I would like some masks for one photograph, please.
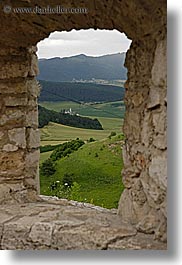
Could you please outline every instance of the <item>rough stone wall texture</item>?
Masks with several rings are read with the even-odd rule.
[[[126,65],[129,71],[128,75],[128,79],[125,85],[126,89],[125,101],[126,107],[126,112],[124,124],[124,132],[126,140],[123,152],[123,157],[125,166],[122,173],[123,177],[123,181],[126,188],[121,197],[118,213],[124,219],[136,224],[139,231],[150,233],[155,233],[156,237],[166,241],[166,222],[167,216],[166,203],[167,181],[167,151],[166,132],[167,128],[166,115],[166,58],[166,39],[162,39],[157,42],[148,39],[139,43],[133,42],[131,49],[127,52]]]
[[[154,240],[152,235],[146,235],[137,231],[133,226],[125,222],[122,222],[119,216],[117,216],[116,210],[110,210],[88,204],[64,200],[57,200],[54,198],[41,196],[41,202],[12,205],[0,205],[0,209],[1,213],[0,218],[0,249],[6,249],[10,250],[21,249],[34,249],[39,250],[43,249],[66,250],[104,250],[145,249],[151,249],[166,250],[166,243]]]
[[[23,49],[14,53],[12,49],[1,50],[1,54],[0,89],[0,109],[1,113],[0,120],[0,189],[0,203],[5,203],[27,201],[35,200],[38,189],[39,182],[38,177],[39,145],[38,116],[37,102],[38,88],[37,82],[34,77],[37,75],[37,63],[36,66],[32,63],[35,59],[35,49]]]
[[[24,0],[14,1],[0,1],[0,13],[1,17],[0,24],[0,112],[0,203],[17,203],[37,200],[38,186],[39,134],[37,128],[38,122],[37,117],[37,97],[39,88],[35,79],[38,71],[35,45],[54,31],[95,28],[104,29],[116,29],[124,33],[133,41],[130,49],[127,54],[126,63],[128,70],[128,79],[126,83],[126,112],[124,126],[124,132],[126,136],[126,141],[123,151],[124,164],[123,179],[126,188],[121,197],[118,213],[122,219],[134,224],[138,230],[147,233],[154,233],[156,238],[166,241],[166,193],[167,189],[166,170],[166,59],[166,1],[150,0],[146,1],[138,0],[93,0],[61,1],[61,5],[65,7],[88,7],[88,14],[82,14],[40,15],[33,13],[3,13],[3,7],[8,4],[13,7],[34,7],[38,1],[28,1]],[[59,5],[60,1],[44,0],[38,5],[43,7]]]

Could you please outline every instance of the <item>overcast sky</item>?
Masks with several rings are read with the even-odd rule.
[[[50,35],[49,38],[45,39],[38,44],[38,54],[37,52],[39,58],[65,57],[73,56],[74,55],[83,54],[91,56],[98,56],[108,54],[110,54],[127,51],[130,45],[131,41],[126,38],[125,34],[121,33],[116,30],[108,31],[110,30],[96,30],[90,29],[88,30],[78,30],[80,31],[73,30],[69,32],[64,31],[62,32],[55,32]]]

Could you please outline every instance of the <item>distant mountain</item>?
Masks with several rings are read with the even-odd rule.
[[[54,81],[54,82],[67,81],[72,81],[73,79],[80,80],[80,79],[87,80],[91,80],[92,78],[99,79],[109,80],[126,79],[126,75],[127,71],[125,67],[124,68],[125,53],[118,53],[116,54],[106,55],[98,57],[93,57],[82,54],[76,56],[61,58],[57,57],[49,59],[39,59],[39,65],[40,73],[38,77],[39,80]]]
[[[39,99],[39,102],[44,101],[63,101],[96,102],[106,102],[123,100],[125,91],[126,90],[122,87],[110,85],[105,85],[89,83],[69,82],[53,82],[40,80],[39,82],[41,86],[41,91]]]

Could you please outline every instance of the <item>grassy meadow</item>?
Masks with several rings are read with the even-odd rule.
[[[111,132],[111,131],[115,131],[117,133],[121,133],[122,127],[122,119],[115,118],[111,118],[99,117],[98,119],[101,123],[104,129],[105,130],[99,130],[85,129],[72,127],[54,123],[49,123],[49,125],[48,126],[44,126],[41,130],[41,145],[53,145],[57,144],[62,143],[69,140],[79,138],[85,141],[92,137],[96,140],[101,140],[108,137]]]
[[[41,194],[59,196],[58,190],[54,191],[50,189],[53,183],[60,183],[66,173],[73,176],[74,182],[78,183],[79,187],[79,198],[75,199],[108,208],[117,208],[118,203],[121,193],[124,188],[122,183],[121,172],[123,166],[122,157],[122,151],[121,147],[123,139],[122,132],[122,128],[124,113],[124,107],[123,102],[119,101],[117,102],[113,102],[91,105],[80,105],[74,102],[41,102],[42,106],[58,112],[62,110],[72,108],[72,110],[81,115],[98,119],[102,125],[103,130],[97,130],[77,128],[54,123],[50,123],[41,129],[41,145],[55,145],[78,138],[86,141],[93,137],[96,141],[91,143],[87,143],[84,145],[77,151],[65,157],[60,159],[55,162],[56,171],[52,176],[48,177],[40,175]],[[49,158],[53,151],[41,153],[40,160],[40,165]],[[109,139],[110,132],[115,132],[117,135]],[[96,106],[97,110],[94,109]]]
[[[121,146],[124,138],[120,135],[116,135],[110,139],[109,138],[91,143],[86,144],[82,146],[79,150],[63,158],[56,161],[56,172],[52,176],[48,177],[41,176],[41,194],[52,195],[57,195],[57,193],[53,194],[50,187],[53,183],[61,181],[65,173],[73,176],[73,180],[79,184],[80,188],[79,192],[80,196],[80,201],[82,201],[108,208],[117,208],[118,202],[122,191],[124,187],[122,183],[121,176],[122,163]],[[46,153],[40,154],[44,156]]]
[[[63,102],[52,102],[48,101],[50,102],[40,102],[39,104],[44,107],[48,109],[53,110],[59,112],[64,109],[68,110],[71,108],[73,112],[75,112],[82,116],[100,117],[113,118],[117,118],[121,119],[124,117],[125,107],[123,101],[111,102],[96,104],[84,103],[86,104],[79,104],[75,102],[71,102],[67,101]]]

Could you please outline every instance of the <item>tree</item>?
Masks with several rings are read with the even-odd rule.
[[[54,162],[49,158],[50,159],[45,160],[40,167],[40,171],[41,175],[48,177],[54,174],[56,170],[55,167]]]

